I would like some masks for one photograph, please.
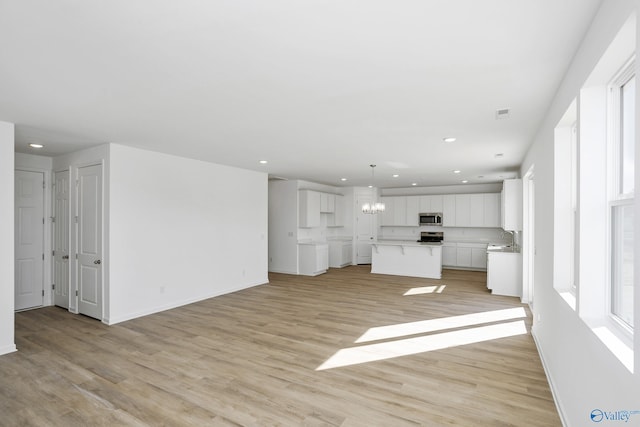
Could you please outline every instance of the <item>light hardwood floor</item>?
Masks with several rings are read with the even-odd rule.
[[[442,281],[368,274],[369,266],[352,266],[316,277],[271,274],[268,284],[108,327],[92,319],[70,314],[61,308],[49,307],[16,314],[16,343],[20,351],[0,357],[0,426],[176,425],[315,426],[553,426],[561,425],[530,331],[531,317],[502,320],[482,319],[462,325],[460,315],[489,312],[502,313],[522,306],[517,298],[492,296],[485,289],[485,273],[445,270]],[[320,370],[316,370],[341,350],[348,356],[356,347],[352,362],[362,362],[361,356],[382,357],[397,350],[414,354]],[[527,333],[471,343],[460,337],[476,336],[478,340],[486,339],[481,332],[506,324],[525,323]],[[354,342],[371,328],[409,323],[413,330],[396,326],[388,336],[372,342]],[[413,287],[435,292],[404,296]],[[449,323],[434,325],[433,319],[444,319]]]

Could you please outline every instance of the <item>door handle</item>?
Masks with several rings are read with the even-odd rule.
[[[95,259],[94,264],[98,265],[101,264],[101,260],[96,260]]]
[[[64,260],[68,260],[69,259],[69,255],[66,255],[62,256],[63,261]]]

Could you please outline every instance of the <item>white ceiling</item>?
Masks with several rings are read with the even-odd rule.
[[[29,152],[27,142],[42,142],[46,147],[37,154],[55,155],[106,142],[112,142],[266,172],[274,176],[303,179],[334,185],[364,185],[370,183],[370,163],[376,163],[376,186],[405,187],[414,182],[421,186],[455,184],[466,178],[471,183],[494,182],[516,170],[601,0],[157,0],[3,0],[0,5],[0,120],[16,123],[16,152]],[[509,119],[495,120],[495,111],[510,108]],[[458,141],[446,144],[441,140],[451,135]]]

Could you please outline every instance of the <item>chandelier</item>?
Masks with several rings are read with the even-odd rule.
[[[380,202],[374,202],[375,198],[375,189],[373,185],[374,181],[374,173],[376,165],[372,163],[370,166],[372,175],[370,188],[371,188],[371,203],[364,203],[362,206],[362,212],[366,214],[375,214],[380,213],[385,211],[385,204]]]

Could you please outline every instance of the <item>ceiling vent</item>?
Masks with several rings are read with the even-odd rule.
[[[496,119],[507,119],[510,115],[510,110],[507,108],[503,109],[500,109],[496,110]]]

